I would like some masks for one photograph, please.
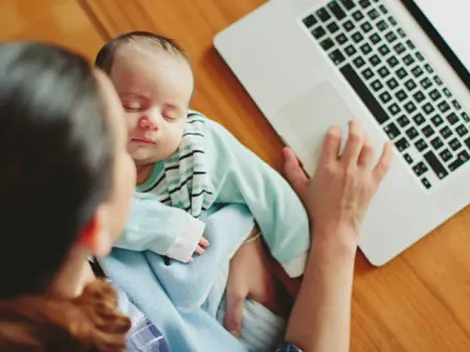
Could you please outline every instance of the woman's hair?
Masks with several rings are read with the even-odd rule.
[[[186,59],[188,59],[187,55],[182,47],[174,40],[159,34],[143,31],[132,31],[120,35],[110,40],[101,48],[96,57],[95,61],[95,65],[104,71],[109,74],[111,72],[116,54],[121,47],[126,44],[133,44],[138,46],[181,56]]]
[[[113,290],[106,285],[95,283],[75,300],[49,296],[46,292],[61,268],[71,248],[91,219],[98,206],[110,196],[114,172],[114,138],[106,113],[97,79],[90,64],[82,57],[56,46],[31,42],[13,42],[0,45],[0,296],[0,350],[13,351],[116,351],[124,349],[125,334],[129,327],[129,319],[115,312],[116,298]]]
[[[108,197],[112,186],[114,141],[100,96],[98,82],[89,63],[81,57],[59,47],[31,42],[13,42],[0,45],[0,279],[0,299],[26,294],[38,294],[47,289],[61,266],[70,248],[91,218],[98,205]]]

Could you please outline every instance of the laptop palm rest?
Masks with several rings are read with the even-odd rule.
[[[275,118],[275,127],[277,131],[287,144],[292,148],[299,158],[303,165],[307,173],[312,174],[321,151],[322,146],[326,131],[332,125],[337,125],[342,128],[343,136],[347,133],[347,122],[353,118],[353,115],[334,88],[328,81],[324,81],[292,100],[279,109],[278,113]],[[342,147],[344,146],[345,138],[343,138]]]

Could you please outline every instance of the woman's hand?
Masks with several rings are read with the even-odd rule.
[[[349,135],[342,155],[340,155],[341,132],[338,127],[332,127],[326,136],[318,166],[313,178],[309,180],[301,168],[295,155],[288,147],[284,149],[285,162],[285,172],[287,178],[304,203],[313,225],[314,232],[319,234],[335,232],[340,228],[342,233],[356,235],[349,238],[342,238],[347,242],[351,240],[357,244],[357,234],[371,199],[389,168],[392,152],[392,146],[390,142],[385,144],[380,159],[372,169],[371,164],[373,160],[373,147],[370,139],[363,134],[361,124],[357,121],[350,121],[349,126]]]
[[[276,278],[271,269],[271,261],[273,260],[263,244],[260,237],[250,242],[242,245],[231,260],[226,295],[226,303],[224,323],[225,328],[238,338],[241,329],[243,308],[245,299],[249,298],[263,305],[274,313],[282,316],[286,316],[290,309],[291,300]],[[258,233],[257,226],[252,230],[252,235]]]

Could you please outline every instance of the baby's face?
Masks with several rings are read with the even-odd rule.
[[[165,159],[172,155],[180,145],[187,115],[187,111],[194,87],[194,78],[190,67],[185,58],[164,52],[156,53],[149,50],[134,48],[127,50],[123,48],[121,53],[117,53],[110,76],[116,88],[126,113],[126,121],[128,133],[128,151],[137,165],[144,165]]]

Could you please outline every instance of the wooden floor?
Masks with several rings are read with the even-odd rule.
[[[215,33],[260,5],[264,0],[123,0],[119,3],[115,0],[0,0],[0,40],[11,39],[42,39],[66,45],[82,53],[91,59],[105,40],[121,32],[138,29],[156,31],[177,39],[190,54],[197,77],[197,90],[193,108],[198,109],[225,125],[246,145],[273,166],[280,168],[282,143],[227,67],[212,47],[212,39]],[[352,351],[386,351],[447,352],[470,351],[470,210],[466,209],[383,268],[372,268],[360,253],[358,257],[353,302],[352,335]]]

